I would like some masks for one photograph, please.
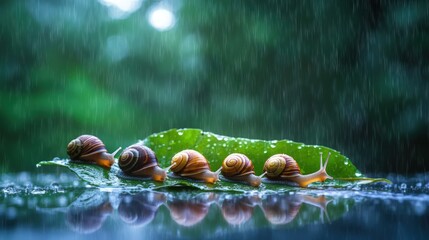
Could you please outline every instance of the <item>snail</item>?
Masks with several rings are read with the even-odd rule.
[[[82,163],[91,163],[96,164],[108,169],[113,165],[114,161],[114,155],[122,148],[119,148],[114,152],[112,154],[108,153],[103,142],[98,138],[94,136],[90,135],[82,135],[77,138],[72,140],[67,147],[67,153],[70,157],[73,162]]]
[[[271,181],[266,182],[288,182],[301,187],[307,187],[311,183],[319,181],[323,182],[327,179],[332,179],[332,177],[327,174],[326,169],[330,155],[329,152],[325,164],[323,164],[322,159],[322,153],[320,153],[320,169],[316,172],[306,175],[302,175],[299,167],[296,161],[292,157],[285,154],[277,154],[272,156],[265,162],[263,170],[266,177]]]
[[[100,229],[111,214],[113,213],[114,209],[106,194],[101,194],[97,191],[86,191],[68,206],[63,208],[55,208],[56,211],[61,211],[65,210],[65,221],[67,226],[72,230],[76,232],[81,233],[87,234],[95,232]],[[53,208],[50,208],[51,211]]]
[[[287,224],[294,220],[298,214],[300,210],[302,203],[302,195],[268,195],[262,200],[261,208],[267,220],[272,224],[278,225],[281,224]]]
[[[253,163],[251,161],[246,155],[237,153],[233,153],[226,157],[222,163],[221,172],[224,177],[229,180],[243,182],[250,185],[254,187],[258,187],[261,182],[261,178],[255,175]]]
[[[121,177],[128,178],[132,178],[136,177],[138,179],[151,178],[155,181],[163,182],[166,178],[166,171],[159,167],[157,159],[154,152],[149,148],[141,144],[135,144],[126,148],[120,155],[118,160],[118,164],[120,168],[126,176]],[[120,176],[123,174],[119,174]]]
[[[188,150],[184,150],[174,155],[171,161],[171,166],[168,168],[174,173],[172,177],[178,176],[180,177],[187,178],[213,184],[218,180],[219,170],[215,172],[210,171],[210,167],[208,162],[206,158],[200,153],[194,150]]]
[[[203,194],[196,194],[198,195],[189,194],[184,200],[182,197],[170,195],[169,199],[167,201],[166,205],[170,212],[171,218],[178,224],[182,226],[189,227],[193,226],[201,222],[206,217],[209,212],[211,204],[215,203],[217,196],[213,193],[205,193]]]
[[[132,226],[136,226],[141,227],[146,225],[152,221],[155,217],[157,213],[159,207],[166,201],[166,197],[164,193],[155,192],[149,191],[151,192],[141,192],[134,195],[129,193],[125,193],[120,195],[120,202],[117,210],[119,215],[120,219],[126,223]]]
[[[243,196],[233,197],[229,196],[222,201],[221,206],[221,211],[224,218],[230,225],[241,225],[247,222],[252,216],[255,207],[259,204],[260,200],[259,196],[255,195],[251,196]]]
[[[327,200],[325,196],[320,196],[314,197],[310,195],[306,195],[296,194],[292,195],[276,194],[266,195],[262,200],[261,208],[266,218],[270,223],[275,224],[287,224],[294,220],[298,215],[300,211],[303,204],[314,207],[320,209],[320,222],[324,222],[324,213],[329,223],[330,221],[327,209],[328,204],[333,200]],[[304,207],[302,210],[306,213],[312,211],[311,207]]]

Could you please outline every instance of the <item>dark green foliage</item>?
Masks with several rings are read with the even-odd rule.
[[[94,134],[103,140],[109,150],[130,145],[142,137],[171,128],[193,127],[230,136],[260,139],[289,139],[300,142],[328,146],[345,154],[364,172],[394,172],[403,173],[425,171],[429,166],[425,160],[429,155],[429,80],[429,3],[424,1],[183,1],[172,9],[178,22],[170,31],[158,32],[148,23],[147,12],[159,2],[145,0],[139,9],[123,19],[111,19],[108,14],[109,9],[96,0],[56,1],[30,0],[26,1],[1,1],[0,8],[0,145],[1,171],[32,170],[36,162],[55,156],[66,157],[65,148],[70,140],[82,134]]]

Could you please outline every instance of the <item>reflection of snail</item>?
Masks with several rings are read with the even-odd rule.
[[[177,176],[185,178],[197,180],[202,181],[208,183],[215,183],[218,179],[218,172],[211,172],[209,164],[206,158],[200,153],[194,150],[184,150],[174,155],[171,162],[171,166],[169,167],[174,174],[173,176]]]
[[[67,210],[66,219],[66,224],[74,231],[85,234],[94,232],[100,229],[107,217],[112,213],[113,209],[109,201],[101,196],[99,195],[94,195],[90,196],[93,200],[88,201],[84,198],[89,197],[87,196],[84,194],[79,198],[83,198],[83,202],[80,202],[79,199]]]
[[[107,152],[106,148],[102,141],[96,137],[91,135],[82,135],[77,138],[72,140],[67,147],[67,153],[72,161],[78,162],[89,163],[94,163],[108,169],[113,165],[114,161],[114,156],[120,149],[119,147],[115,152],[111,154]]]
[[[243,182],[252,186],[257,187],[261,184],[261,178],[255,175],[254,168],[253,164],[249,158],[243,154],[233,153],[225,158],[222,164],[221,172],[223,176],[229,180]]]
[[[211,204],[216,196],[212,193],[207,194],[209,195],[205,194],[200,196],[193,197],[192,199],[178,199],[174,198],[168,201],[167,205],[170,211],[171,218],[177,223],[182,226],[189,227],[194,225],[202,221],[208,213]]]
[[[265,162],[263,170],[268,180],[267,182],[279,182],[296,184],[302,187],[307,187],[310,183],[319,181],[323,182],[327,179],[332,179],[332,177],[327,174],[326,169],[330,155],[330,152],[327,158],[325,164],[323,164],[322,159],[322,153],[320,153],[320,168],[317,172],[310,174],[306,175],[302,175],[299,167],[296,161],[291,157],[285,154],[277,154],[272,156]]]
[[[268,195],[262,201],[261,207],[267,220],[273,224],[286,224],[290,222],[295,219],[299,212],[301,207],[302,203],[318,207],[321,211],[321,221],[323,221],[323,217],[322,212],[324,212],[329,220],[327,212],[327,204],[329,203],[324,196],[316,197],[309,196],[305,195]]]
[[[135,226],[143,226],[149,223],[154,219],[159,206],[165,202],[165,196],[163,193],[151,192],[144,192],[135,195],[127,194],[122,195],[118,209],[118,213],[121,219],[126,223]]]
[[[159,167],[157,159],[154,152],[149,148],[141,144],[136,144],[126,148],[119,157],[118,164],[121,169],[127,176],[147,178],[151,178],[156,181],[164,181],[166,178],[166,171]]]
[[[267,220],[273,224],[286,224],[292,221],[296,217],[299,212],[302,202],[299,195],[294,195],[290,196],[286,195],[281,196],[279,195],[268,195],[262,202],[262,209]]]
[[[254,207],[255,207],[257,202],[259,202],[259,198],[256,196],[244,196],[242,197],[237,197],[229,199],[225,199],[222,203],[221,208],[222,214],[224,218],[229,224],[234,225],[240,225],[248,221],[252,216]]]

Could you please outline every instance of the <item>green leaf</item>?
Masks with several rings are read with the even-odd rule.
[[[333,149],[321,146],[298,143],[287,140],[275,141],[267,141],[227,137],[196,129],[173,129],[154,134],[143,140],[144,144],[154,150],[158,158],[161,167],[169,167],[172,156],[183,149],[194,149],[202,153],[208,160],[213,171],[219,168],[224,158],[232,152],[242,153],[248,156],[253,162],[256,174],[261,174],[264,162],[272,155],[279,153],[285,153],[296,159],[304,175],[318,170],[320,165],[320,157],[319,152],[323,152],[326,157],[329,151],[331,155],[327,169],[328,172],[335,180],[328,180],[323,183],[313,183],[309,187],[343,187],[355,184],[365,184],[375,182],[391,182],[385,179],[367,178],[359,172],[349,159]],[[51,165],[65,167],[77,174],[80,178],[94,186],[133,187],[148,189],[156,189],[174,187],[194,188],[205,191],[224,191],[245,192],[258,190],[263,191],[289,191],[294,188],[286,185],[270,184],[262,184],[258,189],[243,184],[221,181],[214,184],[208,184],[195,182],[184,179],[169,178],[163,183],[151,181],[131,180],[120,178],[117,175],[119,168],[116,162],[109,171],[98,166],[76,163],[65,160],[53,159],[55,160],[39,162],[39,166]]]
[[[274,154],[283,153],[290,155],[297,161],[301,169],[301,174],[306,174],[314,172],[318,170],[320,166],[320,151],[326,159],[329,151],[331,154],[327,170],[330,175],[335,178],[359,178],[364,176],[356,168],[347,157],[332,149],[326,147],[315,145],[307,145],[287,140],[273,141],[256,140],[243,138],[236,138],[219,135],[197,129],[172,129],[164,132],[154,134],[143,140],[143,143],[154,150],[157,155],[160,165],[166,167],[170,164],[171,158],[178,152],[185,149],[195,149],[204,155],[210,163],[212,170],[216,170],[221,167],[223,159],[232,153],[242,153],[248,156],[252,161],[255,167],[256,174],[262,174],[263,165],[268,158]]]

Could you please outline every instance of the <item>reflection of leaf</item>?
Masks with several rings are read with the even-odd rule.
[[[286,140],[274,141],[253,140],[249,139],[228,137],[206,132],[196,129],[173,129],[152,135],[143,140],[144,144],[153,149],[156,153],[161,166],[166,167],[170,164],[170,160],[174,154],[184,149],[194,149],[206,156],[211,166],[212,170],[219,168],[224,158],[229,154],[233,152],[238,152],[246,154],[254,162],[256,174],[260,174],[265,160],[270,156],[277,153],[287,153],[296,159],[300,166],[304,174],[316,171],[319,167],[319,152],[323,152],[325,156],[330,152],[331,158],[327,169],[329,174],[336,179],[322,183],[316,183],[312,186],[319,186],[342,187],[356,183],[369,183],[379,181],[389,181],[384,179],[377,179],[365,178],[347,158],[336,151],[325,147],[306,145]],[[93,165],[88,165],[72,163],[67,160],[42,161],[39,165],[53,165],[65,167],[76,173],[79,177],[91,184],[97,186],[123,186],[153,189],[172,187],[189,187],[207,191],[219,190],[220,191],[235,191],[242,192],[256,190],[255,188],[241,184],[222,181],[212,185],[201,183],[197,183],[186,180],[169,178],[163,183],[149,181],[125,180],[117,177],[116,174],[119,169],[116,162],[109,172],[100,167]],[[258,190],[265,190],[288,191],[291,187],[284,185],[262,184]]]

